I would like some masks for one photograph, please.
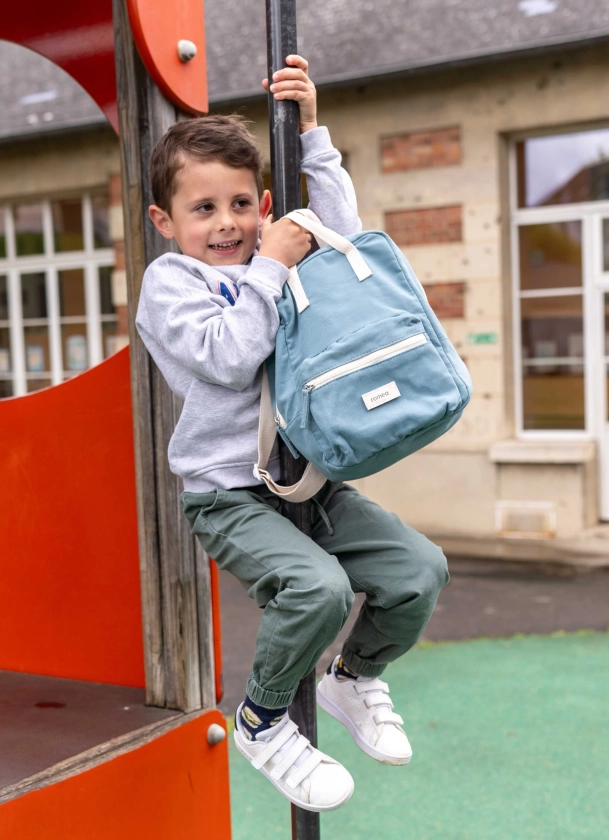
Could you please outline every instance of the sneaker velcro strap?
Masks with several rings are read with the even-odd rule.
[[[307,776],[322,762],[324,756],[319,750],[314,749],[311,756],[309,756],[303,764],[299,767],[288,777],[286,781],[289,787],[294,788],[298,787]]]
[[[365,692],[380,691],[388,694],[389,688],[388,684],[377,678],[371,680],[355,681],[355,687],[358,694]]]
[[[294,765],[294,763],[300,756],[310,745],[310,741],[302,735],[299,735],[294,745],[292,745],[286,754],[278,764],[271,770],[270,774],[272,778],[277,780],[281,778],[288,769]]]
[[[298,726],[293,721],[289,720],[283,727],[271,740],[266,748],[262,751],[258,757],[252,760],[252,766],[256,769],[260,769],[269,759],[273,757],[278,750],[285,744],[294,733],[298,731]]]
[[[369,708],[373,706],[381,706],[379,705],[388,706],[393,709],[394,705],[391,699],[388,695],[377,692],[376,696],[366,697],[364,699],[365,705]]]
[[[391,711],[387,708],[380,708],[375,713],[373,717],[377,724],[388,723],[403,725],[404,722],[401,716]]]

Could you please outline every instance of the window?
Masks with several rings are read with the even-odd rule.
[[[517,425],[522,434],[579,435],[592,432],[597,426],[599,333],[596,314],[599,308],[598,290],[604,273],[609,272],[609,127],[523,139],[514,145],[513,241],[514,245],[516,379]]]
[[[524,430],[541,429],[584,429],[583,300],[582,273],[581,221],[523,226],[519,228],[521,347],[522,361],[522,425]]]
[[[517,202],[519,208],[548,206],[609,199],[609,128],[530,138],[516,144],[517,170]]]
[[[85,195],[48,201],[22,202],[0,208],[0,398],[25,394],[66,380],[103,360],[123,344],[117,340],[118,317],[112,302],[111,277],[114,255],[108,231],[108,198],[104,195]]]

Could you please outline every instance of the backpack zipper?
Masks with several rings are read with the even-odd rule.
[[[284,430],[287,428],[287,424],[285,420],[281,414],[278,408],[276,406],[275,421],[277,426]]]
[[[350,362],[337,367],[308,381],[303,387],[303,393],[301,423],[302,428],[306,427],[308,420],[310,394],[316,389],[348,374],[362,370],[379,362],[384,361],[427,343],[428,339],[424,332],[407,338],[383,348],[369,353]]]

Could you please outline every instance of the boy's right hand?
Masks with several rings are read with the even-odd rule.
[[[295,223],[288,219],[281,219],[274,223],[269,215],[263,222],[261,233],[261,244],[259,255],[273,259],[290,268],[304,258],[311,246],[311,234]]]

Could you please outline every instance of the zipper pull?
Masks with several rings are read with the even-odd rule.
[[[302,393],[302,400],[301,417],[300,428],[307,428],[310,410],[310,389],[304,386]]]

